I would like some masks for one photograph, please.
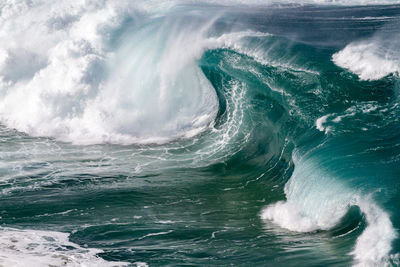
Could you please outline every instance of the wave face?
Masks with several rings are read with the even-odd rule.
[[[20,1],[0,3],[0,221],[0,265],[26,266],[27,262],[34,266],[165,266],[169,265],[308,266],[400,266],[399,216],[400,138],[400,34],[399,30],[400,6],[396,1],[259,1]]]

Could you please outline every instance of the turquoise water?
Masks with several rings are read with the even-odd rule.
[[[0,119],[0,222],[0,266],[87,266],[329,266],[399,266],[399,262],[400,140],[399,72],[400,68],[400,5],[381,5],[299,4],[181,3],[87,3],[30,3],[22,1],[0,5]]]

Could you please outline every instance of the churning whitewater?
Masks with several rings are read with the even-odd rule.
[[[7,0],[0,3],[0,219],[0,266],[175,266],[179,265],[294,266],[400,266],[400,214],[400,1],[394,1],[227,1],[89,1]]]

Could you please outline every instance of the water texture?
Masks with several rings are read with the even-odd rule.
[[[400,3],[395,1],[199,1],[75,1],[20,0],[0,2],[0,266],[209,266],[400,266],[399,212],[400,190]]]

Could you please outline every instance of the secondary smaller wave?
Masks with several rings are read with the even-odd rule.
[[[330,175],[322,166],[310,160],[301,160],[301,162],[297,162],[293,175],[285,187],[286,201],[281,201],[266,207],[261,213],[261,218],[265,220],[269,220],[283,228],[293,231],[300,232],[311,232],[319,230],[328,230],[334,228],[346,214],[352,206],[358,206],[365,217],[367,226],[357,240],[354,248],[351,253],[354,257],[354,266],[383,266],[388,264],[388,262],[396,260],[399,256],[390,254],[392,249],[391,245],[397,234],[387,213],[380,208],[369,196],[363,196],[347,187],[341,182]]]
[[[353,42],[349,44],[343,49],[332,56],[333,62],[340,67],[347,69],[358,76],[362,80],[378,80],[390,74],[400,75],[400,35],[397,33],[392,33],[383,30],[371,38],[365,40]],[[400,23],[396,23],[393,27],[398,27]]]

